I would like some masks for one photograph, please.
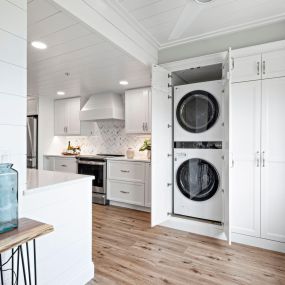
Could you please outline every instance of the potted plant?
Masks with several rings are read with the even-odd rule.
[[[151,140],[149,139],[145,139],[143,144],[139,150],[141,152],[147,150],[147,158],[150,159],[151,159]]]

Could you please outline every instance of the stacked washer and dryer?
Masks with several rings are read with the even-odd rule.
[[[222,151],[223,131],[223,120],[222,97],[223,83],[220,81],[214,81],[176,86],[174,90],[174,177],[174,214],[200,219],[222,223],[223,221],[223,211],[224,207],[223,202],[222,183],[223,155]]]

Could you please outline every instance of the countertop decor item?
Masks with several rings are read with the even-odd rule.
[[[151,141],[150,139],[146,139],[143,144],[139,150],[139,151],[143,151],[147,150],[147,158],[150,159],[151,159]]]
[[[135,155],[135,152],[132,148],[128,148],[127,152],[126,153],[127,158],[129,159],[133,159]]]
[[[0,164],[0,234],[14,229],[18,227],[18,172],[12,168],[13,164],[8,163]]]
[[[71,146],[70,140],[68,143],[68,146],[66,150],[62,152],[62,155],[79,155],[81,151],[81,147],[79,146]]]

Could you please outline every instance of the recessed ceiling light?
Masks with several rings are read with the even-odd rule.
[[[121,85],[128,85],[128,81],[123,80],[118,83]]]
[[[59,96],[65,95],[65,92],[63,91],[57,91],[57,95],[61,95]]]
[[[196,2],[200,4],[206,4],[215,0],[193,0]]]
[[[48,46],[44,43],[39,41],[35,41],[31,42],[31,45],[36,48],[39,49],[46,49],[47,47]]]

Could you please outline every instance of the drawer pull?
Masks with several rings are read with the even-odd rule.
[[[63,165],[65,164],[61,165],[61,167],[67,167],[67,165]]]
[[[130,173],[130,171],[128,170],[119,170],[123,173]]]
[[[130,194],[130,192],[124,191],[120,191],[121,193],[126,194]]]

